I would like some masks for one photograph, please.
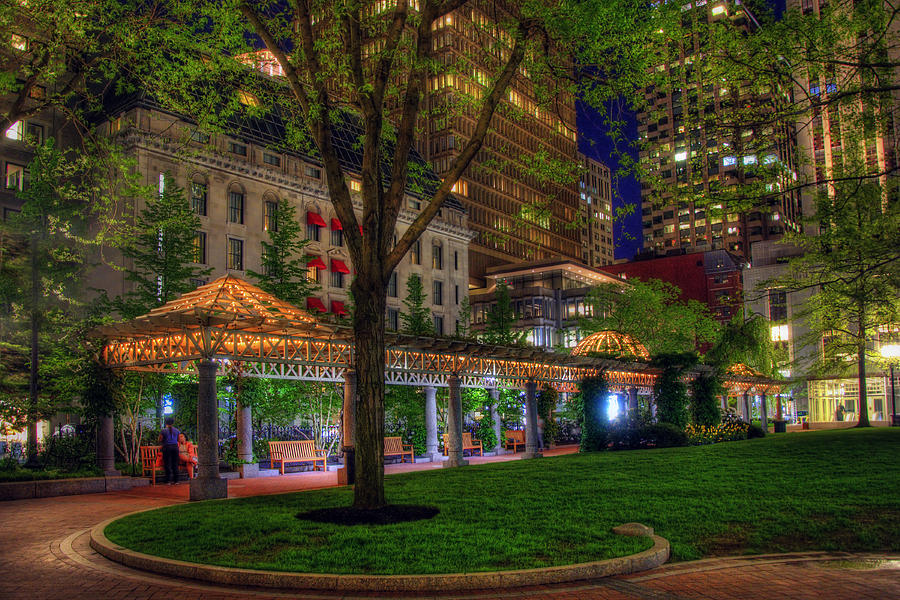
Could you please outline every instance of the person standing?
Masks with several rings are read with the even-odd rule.
[[[174,420],[171,416],[165,419],[165,427],[160,431],[159,442],[162,447],[163,465],[165,473],[165,481],[170,485],[174,485],[178,482],[179,452],[179,448],[178,443],[180,432],[174,425]]]

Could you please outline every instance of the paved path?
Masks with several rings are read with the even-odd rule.
[[[107,518],[132,511],[184,502],[187,496],[187,485],[141,488],[126,492],[0,502],[0,599],[28,599],[66,600],[125,599],[229,600],[243,598],[293,598],[316,599],[386,597],[378,594],[341,595],[318,592],[300,593],[228,588],[148,574],[108,561],[89,548],[87,532],[91,526]],[[741,598],[830,599],[877,599],[900,598],[900,557],[810,553],[804,554],[709,560],[669,565],[651,572],[613,578],[504,591],[467,592],[436,596],[442,598],[508,598],[562,600],[591,599],[630,600],[737,599]],[[283,477],[229,482],[231,495],[251,495],[334,485],[334,473],[300,473]],[[434,468],[438,465],[388,466],[389,472],[421,468]]]

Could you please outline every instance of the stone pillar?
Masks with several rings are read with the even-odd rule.
[[[503,434],[503,428],[497,406],[499,402],[500,394],[499,388],[496,388],[488,390],[492,400],[491,411],[491,417],[494,423],[493,428],[497,442],[497,446],[493,449],[497,455],[505,454]]]
[[[741,408],[742,418],[745,422],[749,424],[751,420],[750,399],[749,390],[745,390],[742,396],[742,403]]]
[[[760,397],[760,414],[761,426],[764,432],[768,432],[768,415],[767,396],[764,392]]]
[[[237,444],[238,458],[240,465],[239,469],[241,478],[250,478],[259,476],[259,467],[258,462],[254,460],[253,453],[252,409],[244,406],[238,401],[236,409]]]
[[[728,398],[727,394],[722,394],[724,395],[720,396],[721,411],[723,415],[727,413],[728,405]]]
[[[425,414],[426,436],[426,455],[433,462],[440,460],[442,455],[438,448],[437,416],[436,395],[436,389],[433,385],[424,387],[425,399]]]
[[[216,381],[217,362],[207,359],[201,359],[198,364],[199,384],[197,410],[198,456],[199,476],[190,482],[190,501],[227,498],[227,481],[220,478],[218,455],[218,419]]]
[[[447,447],[448,460],[444,462],[443,467],[455,467],[468,465],[468,461],[464,459],[462,447],[462,412],[460,390],[460,381],[458,375],[454,373],[448,378],[449,389],[448,412],[448,442]]]
[[[104,416],[100,418],[97,445],[97,458],[98,466],[105,476],[116,476],[121,475],[119,471],[115,469],[114,431],[114,420],[112,416]]]
[[[539,447],[536,399],[537,389],[537,383],[533,380],[529,380],[526,384],[526,449],[523,458],[529,458],[542,457]]]
[[[775,421],[783,421],[783,408],[782,404],[781,395],[779,391],[775,396],[776,404],[776,412]]]
[[[338,484],[343,485],[353,485],[355,481],[355,432],[357,397],[356,374],[352,369],[347,369],[344,373],[344,392],[342,412],[342,425],[341,429],[342,435],[341,447],[344,465],[338,472]]]

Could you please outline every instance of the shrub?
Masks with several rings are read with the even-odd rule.
[[[76,471],[92,465],[96,462],[93,440],[86,436],[68,435],[46,437],[39,454],[39,459],[42,466],[47,469],[56,469],[66,471]]]
[[[608,385],[604,374],[599,376],[585,378],[581,383],[582,413],[582,421],[581,425],[582,435],[580,450],[582,452],[604,450],[607,446],[607,421],[604,409],[608,392]]]
[[[721,421],[721,415],[716,396],[722,392],[722,384],[715,375],[703,374],[694,379],[691,384],[692,396],[690,405],[691,419],[694,425],[701,426],[715,426]]]
[[[663,354],[656,356],[653,360],[653,365],[662,368],[662,372],[657,378],[654,388],[657,406],[657,420],[661,423],[668,423],[674,425],[680,430],[688,423],[687,407],[688,403],[687,387],[682,379],[685,372],[696,364],[698,358],[692,353],[682,353],[678,354]]]
[[[756,438],[761,438],[765,436],[766,432],[759,425],[753,424],[754,425],[749,425],[745,436],[749,439]]]
[[[739,420],[730,420],[726,423],[722,423],[710,426],[700,425],[702,426],[688,425],[685,430],[691,445],[700,445],[739,440],[747,438],[747,425]]]
[[[689,442],[687,434],[683,430],[672,424],[666,423],[659,423],[643,427],[640,431],[645,444],[651,447],[663,448],[672,447],[687,446]]]

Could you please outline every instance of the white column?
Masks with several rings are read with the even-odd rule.
[[[220,478],[218,455],[218,421],[216,379],[217,363],[207,358],[198,362],[198,392],[197,415],[198,447],[198,462],[199,472],[198,477],[190,481],[190,501],[227,498],[227,480]]]
[[[259,473],[258,462],[253,460],[252,409],[244,406],[238,401],[236,411],[237,440],[238,444],[238,458],[241,463],[239,469],[241,478],[248,478],[257,477]]]
[[[441,460],[441,454],[438,450],[437,417],[436,394],[436,389],[433,385],[424,387],[425,399],[425,413],[426,435],[426,455],[433,461]]]
[[[458,375],[453,374],[448,378],[449,390],[448,413],[448,449],[447,447],[448,460],[444,462],[443,467],[455,467],[468,465],[468,461],[464,459],[462,445],[462,412],[460,392],[460,381]]]
[[[494,449],[497,455],[505,454],[504,446],[503,429],[498,409],[498,405],[500,396],[500,392],[499,388],[495,388],[488,390],[492,400],[491,411],[491,417],[494,423],[493,428],[497,442],[497,444]]]
[[[523,458],[531,458],[540,457],[543,455],[538,448],[538,437],[537,414],[536,403],[537,383],[533,380],[529,380],[526,384],[526,449]]]

